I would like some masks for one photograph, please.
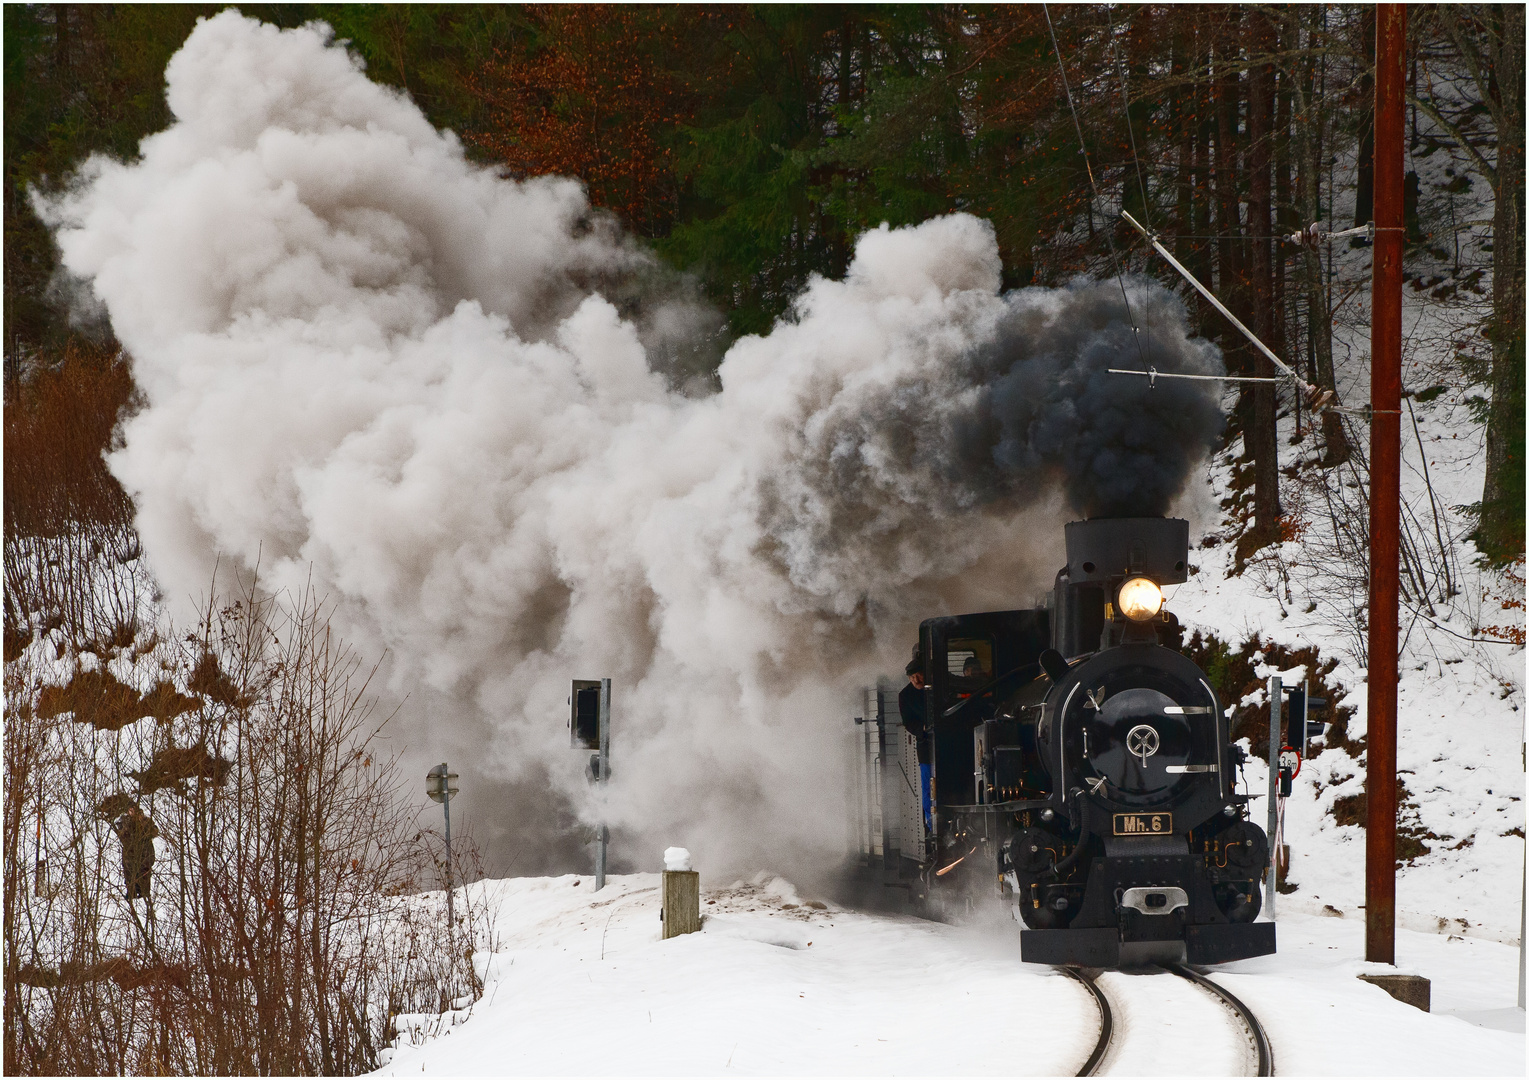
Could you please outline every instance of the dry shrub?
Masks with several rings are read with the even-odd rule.
[[[1233,739],[1249,738],[1253,754],[1264,760],[1268,756],[1269,708],[1266,699],[1246,706],[1237,703],[1267,687],[1267,679],[1258,677],[1256,668],[1264,665],[1280,671],[1305,666],[1310,696],[1328,702],[1326,715],[1311,717],[1328,723],[1320,746],[1312,746],[1313,757],[1324,748],[1342,750],[1357,757],[1363,743],[1350,740],[1347,731],[1354,708],[1340,704],[1346,693],[1340,684],[1328,681],[1338,666],[1337,659],[1323,658],[1317,645],[1295,648],[1264,640],[1258,633],[1235,647],[1211,633],[1196,630],[1181,651],[1204,671],[1223,706],[1233,706],[1230,728]]]
[[[457,926],[446,925],[443,896],[416,894],[438,884],[431,842],[398,792],[399,780],[370,716],[366,669],[331,635],[323,609],[311,595],[278,602],[250,583],[229,607],[210,611],[189,639],[156,625],[153,582],[142,565],[129,502],[102,460],[133,387],[122,354],[74,343],[7,386],[5,422],[4,1061],[8,1074],[348,1074],[374,1069],[397,1014],[443,1010],[478,990],[469,958],[487,915],[463,896]],[[149,887],[151,903],[127,901],[126,882],[150,845],[157,853]]]
[[[108,731],[115,731],[148,714],[138,693],[104,670],[78,670],[65,686],[45,686],[38,695],[37,712],[45,719],[71,712],[75,720]]]
[[[1418,804],[1403,779],[1399,779],[1397,790],[1397,826],[1395,848],[1398,869],[1429,853],[1432,848],[1424,841],[1447,839],[1426,828],[1421,820]],[[1367,828],[1368,802],[1366,785],[1361,791],[1335,799],[1329,811],[1337,825]]]
[[[207,781],[219,786],[226,782],[234,762],[211,753],[204,743],[189,747],[164,746],[157,749],[147,767],[138,771],[131,771],[127,774],[136,782],[140,793],[147,794],[169,787],[183,788],[188,780]]]
[[[35,1074],[354,1074],[375,1068],[398,1015],[445,1011],[480,991],[469,957],[483,941],[489,915],[459,890],[457,926],[447,926],[439,886],[432,839],[408,804],[367,695],[371,670],[329,630],[326,610],[311,595],[276,601],[250,583],[230,605],[208,612],[193,635],[168,634],[133,672],[152,685],[142,694],[127,682],[78,670],[66,687],[48,685],[74,657],[55,660],[34,646],[6,664],[4,1049],[7,1072]],[[130,845],[119,838],[123,820],[141,812],[145,837],[157,832],[149,903],[125,899]]]
[[[74,720],[107,731],[116,731],[146,716],[152,716],[164,723],[202,705],[200,698],[179,693],[171,682],[159,681],[148,693],[141,695],[104,669],[79,669],[73,674],[67,684],[44,686],[38,695],[36,708],[42,717],[47,718],[71,712]]]

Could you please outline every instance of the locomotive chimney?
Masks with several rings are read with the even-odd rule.
[[[1186,582],[1188,574],[1188,521],[1184,519],[1145,517],[1137,518],[1097,518],[1069,523],[1064,527],[1068,562],[1056,579],[1052,646],[1068,658],[1103,648],[1109,621],[1106,608],[1114,602],[1115,592],[1127,577],[1143,576],[1162,586]]]

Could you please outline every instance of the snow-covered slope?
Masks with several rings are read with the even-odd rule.
[[[1406,859],[1398,874],[1399,921],[1405,926],[1516,943],[1520,934],[1524,864],[1524,563],[1505,572],[1483,570],[1467,537],[1474,524],[1466,507],[1482,498],[1486,438],[1478,406],[1489,388],[1470,379],[1485,372],[1489,346],[1482,329],[1491,309],[1490,190],[1448,139],[1410,141],[1406,166],[1420,179],[1419,230],[1427,239],[1408,245],[1404,268],[1401,455],[1404,548],[1398,734]],[[1210,463],[1200,497],[1224,509],[1203,521],[1203,544],[1190,557],[1200,572],[1169,597],[1180,619],[1236,645],[1255,635],[1291,649],[1315,648],[1338,668],[1327,678],[1346,692],[1342,704],[1353,709],[1346,750],[1328,749],[1304,765],[1285,812],[1294,892],[1279,899],[1285,910],[1363,918],[1364,829],[1335,820],[1334,805],[1363,793],[1366,687],[1368,422],[1371,249],[1356,241],[1324,245],[1323,257],[1333,275],[1335,373],[1354,458],[1344,466],[1322,466],[1323,446],[1312,418],[1283,393],[1278,442],[1286,542],[1258,553],[1237,573],[1241,439]],[[1335,229],[1352,219],[1355,162],[1350,152],[1337,163]],[[1255,793],[1266,789],[1263,762],[1250,761],[1247,775]],[[1307,672],[1288,669],[1286,683],[1298,682]]]
[[[1404,447],[1404,498],[1429,506],[1421,465],[1422,447],[1429,447],[1432,480],[1446,530],[1453,528],[1457,596],[1402,610],[1404,636],[1399,693],[1399,765],[1406,791],[1403,820],[1428,850],[1400,867],[1397,898],[1404,926],[1440,928],[1517,942],[1524,857],[1523,648],[1479,632],[1481,626],[1519,615],[1501,602],[1513,600],[1512,583],[1472,565],[1469,547],[1457,538],[1466,530],[1450,508],[1480,484],[1479,455],[1438,453],[1434,444],[1460,445],[1450,434],[1459,413],[1443,398],[1416,408],[1420,437]],[[1338,605],[1363,605],[1363,599],[1337,595],[1343,571],[1312,552],[1331,552],[1315,539],[1332,525],[1298,488],[1286,496],[1287,509],[1305,515],[1305,534],[1259,556],[1240,577],[1233,574],[1233,544],[1225,542],[1200,548],[1191,556],[1201,571],[1169,597],[1170,608],[1185,622],[1235,644],[1254,636],[1294,649],[1315,646],[1338,665],[1328,680],[1344,687],[1343,705],[1355,709],[1347,737],[1358,741],[1365,733],[1366,688],[1361,635],[1332,615]],[[1300,887],[1280,903],[1313,913],[1333,908],[1363,918],[1364,829],[1334,820],[1334,803],[1363,791],[1363,760],[1346,751],[1327,749],[1305,763],[1286,807],[1285,841],[1291,846],[1290,881]],[[1235,449],[1212,466],[1214,488],[1226,491]],[[1263,762],[1251,760],[1246,775],[1255,794],[1266,790]],[[1281,673],[1290,686],[1309,673],[1299,667]],[[1277,673],[1267,665],[1256,670],[1261,679]]]

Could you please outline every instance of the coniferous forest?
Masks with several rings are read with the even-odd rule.
[[[1317,250],[1278,240],[1316,221],[1337,230],[1371,219],[1373,12],[1366,6],[1054,6],[995,6],[440,6],[253,5],[246,13],[283,26],[323,19],[365,59],[370,77],[407,91],[436,125],[457,132],[472,156],[520,176],[569,174],[678,273],[693,274],[734,335],[765,331],[812,274],[842,275],[859,232],[963,209],[993,221],[1000,241],[1006,287],[1055,283],[1080,272],[1172,274],[1105,204],[1134,211],[1277,352],[1299,358],[1310,382],[1333,386],[1329,328],[1343,293]],[[1473,334],[1459,344],[1460,378],[1477,385],[1490,456],[1477,533],[1483,554],[1501,563],[1523,550],[1522,10],[1515,6],[1443,6],[1416,10],[1408,33],[1409,244],[1433,256],[1414,287],[1448,301],[1477,295],[1488,268],[1456,266],[1462,230],[1484,230],[1493,265]],[[132,156],[138,139],[166,125],[163,65],[210,5],[11,5],[6,10],[5,342],[8,384],[75,339],[47,231],[29,207],[28,189],[58,186],[93,152]],[[1271,406],[1253,392],[1238,418],[1250,428],[1259,534],[1271,537],[1278,506]],[[1225,350],[1232,370],[1256,372],[1265,362],[1202,302],[1197,321]],[[1424,191],[1415,164],[1445,148],[1458,148],[1469,167]],[[1322,420],[1328,461],[1344,460],[1354,439],[1332,414]],[[1461,220],[1457,207],[1489,201],[1491,220]]]
[[[963,210],[993,223],[1006,290],[1123,273],[1151,276],[1183,296],[1198,332],[1221,346],[1229,373],[1273,375],[1273,367],[1120,219],[1122,208],[1144,223],[1263,340],[1351,411],[1312,416],[1321,453],[1282,466],[1277,418],[1307,406],[1269,383],[1249,383],[1231,409],[1226,441],[1244,440],[1236,484],[1238,565],[1291,534],[1281,487],[1363,468],[1367,358],[1349,345],[1367,337],[1368,274],[1356,271],[1367,237],[1299,242],[1294,233],[1352,229],[1372,220],[1374,7],[1363,5],[251,5],[243,13],[286,28],[322,20],[364,60],[368,77],[404,92],[473,159],[516,178],[561,174],[584,181],[594,208],[657,255],[664,274],[717,312],[706,342],[675,361],[699,394],[731,340],[769,330],[813,276],[842,277],[861,233]],[[373,1068],[393,1014],[447,1008],[476,984],[427,912],[409,909],[403,946],[391,904],[441,871],[416,826],[394,808],[385,753],[372,749],[367,665],[327,632],[322,597],[277,604],[251,588],[239,606],[211,611],[178,642],[147,641],[137,613],[156,587],[138,563],[132,503],[102,461],[120,416],[136,407],[131,359],[66,277],[36,196],[59,192],[94,153],[131,160],[141,139],[166,127],[165,63],[216,4],[4,5],[5,794],[5,1072],[353,1073]],[[1482,563],[1521,568],[1524,551],[1524,6],[1465,4],[1410,7],[1407,46],[1407,301],[1444,310],[1440,341],[1408,341],[1403,394],[1469,386],[1470,421],[1485,428],[1484,484],[1469,513]],[[103,862],[145,840],[127,789],[181,791],[176,820],[158,823],[182,851],[175,932],[149,931],[98,892]],[[138,691],[90,668],[65,687],[45,687],[25,659],[37,634],[55,631],[76,656],[164,655],[164,682]],[[45,805],[67,805],[94,821],[94,847],[63,840],[46,859]],[[108,752],[99,738],[152,715],[162,742]],[[1406,572],[1426,597],[1432,538],[1420,520]],[[80,912],[112,910],[122,922],[111,941],[80,932]],[[251,854],[228,840],[252,833],[271,841]],[[289,918],[269,897],[310,896]],[[312,801],[321,789],[341,801],[321,814]],[[638,308],[642,289],[612,299]]]

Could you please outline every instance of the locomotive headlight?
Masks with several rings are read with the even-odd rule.
[[[1142,622],[1150,620],[1156,616],[1163,606],[1164,598],[1161,590],[1156,583],[1146,577],[1138,577],[1127,580],[1121,587],[1118,594],[1118,605],[1120,612],[1133,621]]]

